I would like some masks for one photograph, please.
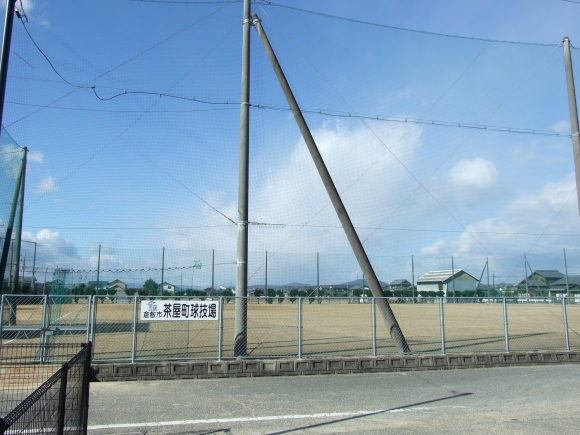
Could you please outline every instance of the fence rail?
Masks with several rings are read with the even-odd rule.
[[[88,337],[93,343],[93,357],[96,362],[123,362],[200,359],[225,359],[234,357],[234,321],[236,297],[128,297],[96,296],[89,298],[54,296],[27,299],[17,295],[3,295],[0,341],[20,343],[66,343],[83,342]],[[388,298],[413,354],[529,350],[580,350],[580,300],[573,298]],[[246,358],[324,356],[358,356],[396,354],[397,350],[381,317],[374,298],[300,297],[248,297],[247,305],[248,344]]]
[[[15,434],[34,433],[76,434],[83,435],[87,433],[89,389],[92,346],[90,342],[83,345],[80,351],[76,345],[77,352],[27,397],[20,399],[18,404],[0,419],[0,435],[7,433]],[[10,344],[2,346],[3,357],[0,361],[0,367],[4,370],[3,377],[1,403],[3,409],[12,404],[14,397],[27,390],[19,383],[14,387],[11,374],[16,370],[28,372],[33,369],[40,368],[36,372],[36,378],[45,374],[47,369],[54,368],[56,363],[71,350],[71,345],[35,345]],[[35,376],[29,376],[34,382]]]

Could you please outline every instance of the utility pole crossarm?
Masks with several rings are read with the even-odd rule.
[[[367,280],[374,297],[377,298],[377,304],[397,348],[402,353],[410,353],[410,349],[381,287],[380,283],[368,258],[361,242],[319,151],[317,146],[284,74],[257,15],[253,14],[252,19],[267,55],[269,59],[292,112],[323,183],[337,214],[355,256]]]

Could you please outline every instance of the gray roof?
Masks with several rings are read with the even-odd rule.
[[[539,281],[534,278],[528,278],[527,281],[528,288],[529,288],[533,289],[537,287],[540,288],[548,288],[549,286],[543,282]],[[526,280],[522,280],[518,285],[519,286],[525,286],[526,284]]]
[[[566,276],[557,270],[535,270],[533,273],[545,278],[561,278]]]
[[[390,286],[394,286],[399,285],[399,286],[402,284],[406,284],[410,285],[411,283],[406,279],[399,279],[392,281],[390,284]]]
[[[453,276],[457,277],[464,273],[472,277],[477,281],[477,279],[468,273],[461,269],[453,270],[449,270],[431,271],[427,273],[423,276],[418,279],[416,283],[442,283],[446,282],[451,279]],[[455,272],[455,274],[452,273]]]
[[[569,285],[580,285],[580,275],[569,275],[567,280]],[[565,287],[566,285],[566,278],[564,275],[564,277],[557,281],[553,283],[552,282],[552,286],[561,286]]]

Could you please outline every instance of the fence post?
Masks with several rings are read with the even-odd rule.
[[[302,359],[302,330],[303,326],[302,311],[302,299],[300,296],[298,299],[298,359]]]
[[[91,316],[91,310],[92,306],[91,301],[91,297],[87,295],[87,325],[86,340],[87,344],[90,340],[91,324],[90,320]]]
[[[2,341],[2,328],[4,317],[4,311],[5,295],[3,294],[1,295],[0,310],[0,344]],[[0,284],[1,286],[1,282]]]
[[[92,343],[89,341],[84,345],[86,354],[84,367],[81,404],[82,413],[81,426],[81,435],[87,435],[88,426],[89,394],[90,391],[91,365]]]
[[[440,320],[440,325],[441,343],[441,347],[442,353],[444,356],[446,352],[445,345],[445,338],[444,317],[443,298],[439,298]]]
[[[504,330],[505,340],[506,352],[509,353],[510,351],[509,341],[508,322],[506,298],[504,296],[503,301],[503,306],[504,326]]]
[[[131,362],[135,364],[136,354],[137,331],[137,313],[138,301],[137,303],[138,296],[136,295],[135,294],[134,299],[133,315],[132,336],[132,341],[131,358]]]
[[[375,300],[374,296],[371,300],[371,318],[372,340],[372,353],[373,357],[377,357],[376,336],[376,309]]]
[[[223,338],[223,315],[224,309],[223,307],[224,303],[224,298],[220,296],[220,300],[219,312],[218,317],[219,315],[218,324],[218,361],[222,360]]]
[[[66,408],[66,398],[67,382],[68,372],[70,367],[68,363],[63,363],[61,370],[61,378],[60,383],[58,405],[56,435],[63,435],[64,433],[65,414]]]
[[[567,314],[567,310],[566,297],[563,297],[562,302],[563,313],[564,329],[565,335],[566,351],[570,351],[569,330],[568,325]]]
[[[48,301],[50,296],[45,294],[43,297],[42,322],[41,343],[41,362],[46,362],[48,354],[47,346],[48,344],[48,329],[50,321],[49,320],[49,314],[48,309],[50,309]]]
[[[96,329],[96,318],[97,314],[98,296],[95,295],[92,297],[93,301],[93,305],[91,332],[92,337],[91,335],[92,348],[91,346],[92,354],[92,358],[94,358],[95,339]]]

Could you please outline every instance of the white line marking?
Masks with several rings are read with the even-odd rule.
[[[113,424],[105,425],[95,425],[87,427],[90,430],[108,429],[121,428],[154,427],[190,425],[211,424],[233,423],[240,422],[250,422],[269,421],[282,420],[305,419],[348,417],[363,416],[384,413],[394,413],[427,410],[432,409],[425,407],[419,407],[415,408],[410,408],[388,409],[373,411],[343,412],[331,413],[310,414],[255,417],[223,418],[196,420],[168,421],[140,423]]]

